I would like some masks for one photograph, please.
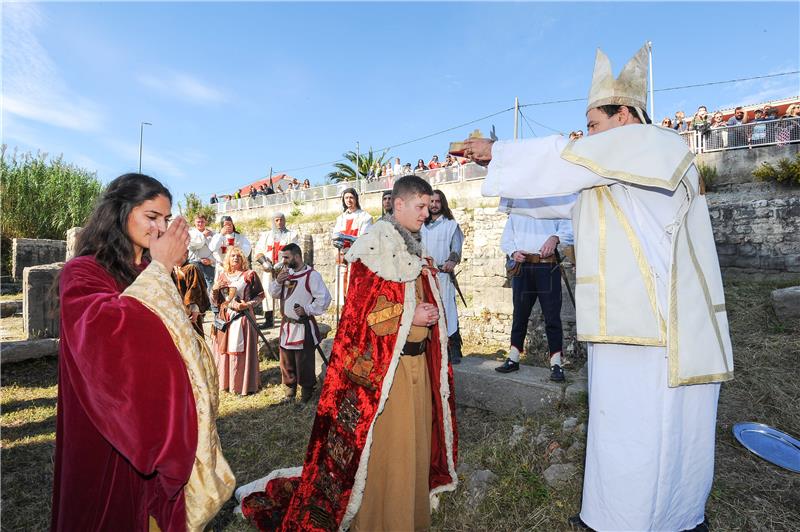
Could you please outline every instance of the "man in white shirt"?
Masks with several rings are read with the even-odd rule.
[[[190,240],[188,247],[188,261],[196,265],[200,270],[206,283],[206,288],[211,298],[211,291],[214,281],[215,266],[216,262],[210,247],[212,239],[215,234],[211,229],[207,227],[207,220],[206,216],[202,214],[197,214],[194,220],[195,227],[189,230]]]
[[[280,300],[282,319],[280,334],[280,365],[282,384],[286,387],[285,394],[286,400],[294,400],[299,385],[301,389],[301,400],[304,404],[311,399],[316,382],[315,367],[315,349],[322,339],[315,317],[323,314],[330,305],[332,298],[320,274],[304,263],[300,246],[291,242],[283,248],[280,254],[284,266],[267,288],[271,296]]]
[[[560,314],[562,302],[561,273],[556,256],[556,249],[559,243],[565,245],[572,244],[572,228],[570,220],[564,219],[545,220],[511,213],[508,218],[501,238],[500,247],[509,259],[519,264],[519,273],[512,278],[513,315],[509,354],[503,364],[495,369],[502,374],[519,370],[520,355],[523,351],[531,312],[538,298],[544,320],[549,352],[550,380],[557,382],[564,382],[562,353],[563,345],[563,332]]]
[[[252,246],[248,238],[237,232],[231,216],[223,216],[221,219],[221,227],[220,232],[214,235],[209,245],[211,251],[216,262],[217,272],[221,269],[225,256],[230,249],[234,247],[240,248],[246,257],[250,256]]]
[[[461,348],[462,342],[459,328],[456,297],[457,293],[455,286],[455,267],[461,260],[464,235],[459,225],[455,220],[447,202],[447,198],[441,190],[435,189],[432,194],[428,220],[423,225],[420,231],[421,240],[426,252],[430,255],[439,271],[437,276],[442,304],[445,310],[448,341],[448,357],[451,364],[459,364],[461,360]]]

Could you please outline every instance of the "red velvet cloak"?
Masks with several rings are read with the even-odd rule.
[[[358,260],[352,264],[349,294],[343,309],[313,427],[301,477],[282,477],[280,473],[266,484],[264,491],[252,493],[242,500],[243,514],[261,530],[307,531],[337,530],[347,512],[360,464],[365,472],[369,451],[370,430],[378,412],[382,393],[388,393],[396,366],[391,366],[396,343],[406,341],[397,334],[403,311],[406,284],[382,279]],[[454,488],[457,439],[452,367],[447,364],[446,353],[442,353],[439,326],[433,326],[426,356],[432,389],[433,427],[431,449],[430,487],[432,493]],[[423,274],[427,301],[435,301],[430,283],[435,283],[435,274]],[[447,409],[442,408],[442,387],[447,387]],[[453,454],[448,458],[446,426],[449,427],[450,446]],[[358,492],[357,510],[361,500]],[[449,424],[442,417],[447,415]]]
[[[60,280],[61,328],[54,485],[51,529],[64,531],[115,530],[148,531],[148,516],[153,516],[162,531],[186,530],[186,517],[183,488],[191,474],[197,446],[197,421],[194,398],[185,365],[168,331],[157,316],[132,297],[119,297],[124,289],[89,255],[70,260],[65,266]]]

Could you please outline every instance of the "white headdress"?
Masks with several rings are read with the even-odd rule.
[[[587,106],[587,112],[591,109],[606,105],[622,105],[634,107],[641,121],[645,122],[642,112],[646,107],[647,98],[648,46],[646,43],[628,62],[620,73],[619,77],[615,79],[613,75],[609,58],[598,47],[592,81]]]

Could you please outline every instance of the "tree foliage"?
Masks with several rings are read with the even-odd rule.
[[[385,151],[379,155],[375,154],[371,147],[368,152],[359,155],[354,151],[348,151],[342,155],[349,162],[341,162],[333,164],[336,170],[326,175],[331,182],[336,183],[347,181],[354,181],[357,179],[365,179],[369,173],[369,169],[375,165],[379,168],[384,165],[388,158],[388,153]],[[356,172],[356,163],[358,160],[358,175]]]
[[[97,178],[95,173],[64,162],[62,156],[48,159],[48,154],[40,152],[35,155],[28,153],[19,155],[16,150],[9,156],[4,144],[0,150],[0,192],[2,211],[0,222],[3,239],[20,238],[64,239],[69,228],[83,225],[93,208],[96,199],[102,192],[104,187]]]
[[[193,224],[194,218],[199,214],[204,215],[209,223],[215,222],[217,213],[216,208],[212,205],[204,205],[202,201],[198,195],[194,193],[184,194],[185,203],[179,202],[179,207],[183,215],[190,225]]]

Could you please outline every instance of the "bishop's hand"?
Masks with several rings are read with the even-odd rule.
[[[494,141],[490,139],[478,138],[469,138],[463,143],[465,144],[464,157],[465,157],[482,166],[487,166],[491,160],[492,156],[492,148]]]

